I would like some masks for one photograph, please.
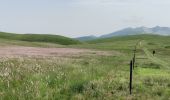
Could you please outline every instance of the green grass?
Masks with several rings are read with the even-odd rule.
[[[57,44],[55,43],[41,42],[34,42],[22,41],[16,40],[2,39],[0,37],[0,45],[1,47],[10,46],[21,46],[36,47],[44,47],[51,48],[49,47],[53,48],[51,47],[58,47],[56,48],[62,47],[66,47],[66,45]]]
[[[0,32],[0,38],[4,39],[13,40],[25,41],[32,42],[43,42],[54,43],[64,45],[79,44],[81,43],[77,40],[76,40],[62,36],[57,35],[41,34],[16,34],[8,33]]]
[[[169,68],[170,54],[170,48],[168,48],[170,41],[170,37],[159,36],[151,35],[142,35],[138,36],[116,37],[108,39],[97,40],[75,45],[63,46],[64,45],[49,44],[44,45],[39,42],[32,43],[28,42],[26,46],[38,46],[45,47],[49,45],[52,45],[52,47],[62,47],[83,48],[96,49],[94,50],[114,51],[110,56],[90,55],[81,55],[74,57],[56,57],[36,58],[32,57],[30,58],[26,57],[14,58],[0,58],[0,99],[5,100],[69,100],[166,100],[170,99],[170,72]],[[143,43],[137,45],[136,66],[133,72],[133,94],[129,96],[129,63],[133,56],[133,51],[135,44],[140,41]],[[1,39],[0,45],[24,45],[22,42],[14,40],[15,42],[6,41]],[[152,57],[152,50],[156,50],[156,55]],[[119,52],[118,54],[115,52]]]

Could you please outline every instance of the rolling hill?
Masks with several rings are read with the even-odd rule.
[[[113,42],[122,41],[123,42],[131,40],[131,41],[136,40],[156,40],[154,41],[158,40],[158,41],[162,39],[168,39],[169,38],[170,40],[170,36],[164,36],[152,34],[137,34],[139,35],[135,35],[121,36],[116,36],[108,38],[101,38],[89,41],[86,42],[91,43],[102,43]]]
[[[0,37],[1,39],[16,40],[22,41],[35,42],[44,42],[53,43],[65,45],[77,44],[81,43],[77,40],[76,40],[62,36],[56,35],[40,34],[17,34],[2,32],[0,32]]]
[[[160,49],[168,48],[170,47],[170,43],[169,39],[170,41],[170,36],[165,36],[149,34],[142,34],[140,35],[136,35],[120,36],[116,36],[109,38],[101,38],[93,40],[87,41],[86,40],[86,44],[80,45],[75,45],[74,47],[93,49],[108,50],[118,50],[122,52],[131,52],[133,48],[134,50],[134,45],[140,41],[142,41],[143,40],[148,42],[149,47],[147,48],[153,49],[157,49],[162,48]]]

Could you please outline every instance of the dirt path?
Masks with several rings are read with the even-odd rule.
[[[38,57],[45,56],[54,56],[58,57],[73,56],[88,55],[104,55],[108,56],[111,55],[111,52],[103,51],[98,51],[86,49],[82,49],[66,48],[47,48],[31,47],[24,47],[19,46],[15,47],[1,47],[0,50],[0,57],[18,57],[23,56],[30,57],[34,56]]]

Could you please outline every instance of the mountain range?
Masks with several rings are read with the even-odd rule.
[[[131,28],[131,27],[120,30],[107,34],[102,35],[98,37],[96,36],[91,35],[89,36],[80,37],[76,38],[77,40],[84,41],[92,40],[100,38],[108,38],[116,36],[120,36],[133,35],[145,34],[149,34],[164,35],[170,35],[170,27],[164,27],[156,26],[151,28],[145,27],[141,27]]]

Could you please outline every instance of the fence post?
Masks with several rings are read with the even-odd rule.
[[[136,59],[136,45],[135,47],[133,60],[133,68],[134,70]]]
[[[130,64],[130,81],[129,86],[130,96],[132,93],[132,70],[133,64],[132,66],[133,63],[131,59]]]
[[[91,77],[93,81],[94,78],[94,67],[92,66],[91,72],[92,70]],[[93,90],[94,88],[94,84],[92,82],[91,87]]]
[[[135,63],[135,55],[133,58],[133,64],[132,62],[133,68],[134,71]]]

